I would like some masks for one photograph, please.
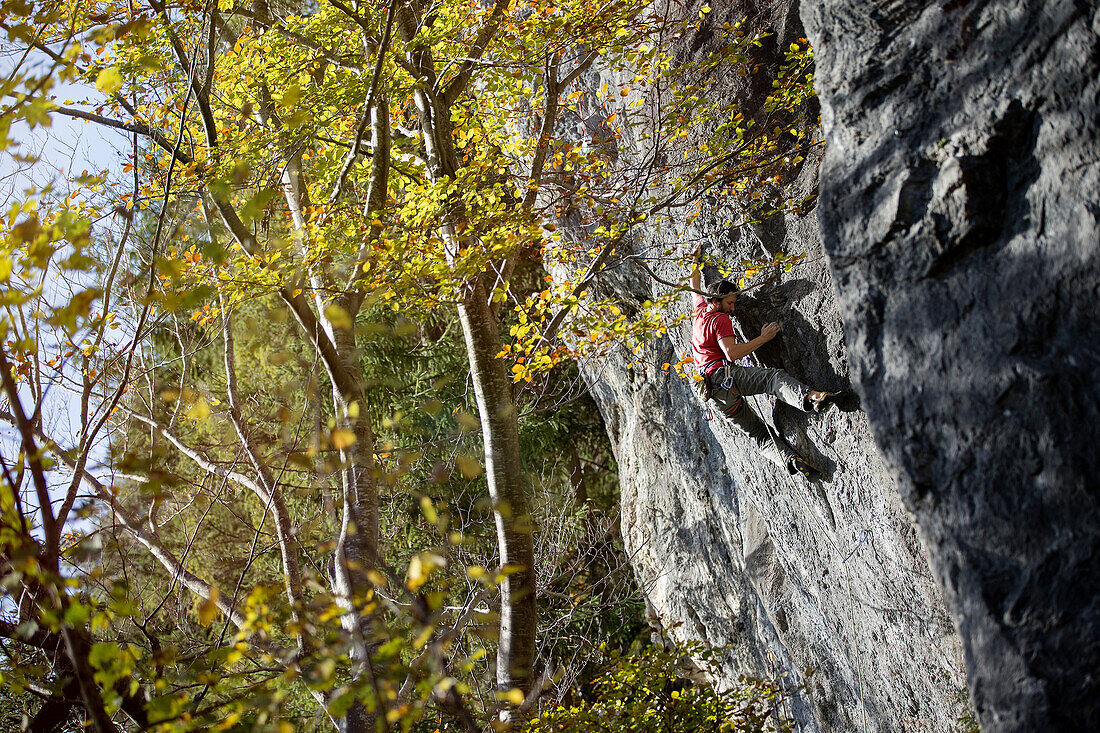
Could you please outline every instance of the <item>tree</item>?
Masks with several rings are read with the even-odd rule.
[[[451,647],[482,619],[482,602],[501,593],[495,683],[513,708],[533,705],[548,675],[536,679],[536,561],[519,423],[525,385],[578,349],[555,342],[562,324],[597,348],[664,329],[656,302],[632,323],[610,298],[588,319],[574,315],[579,298],[601,267],[625,256],[631,228],[716,186],[737,187],[752,177],[776,176],[803,143],[799,134],[764,126],[702,102],[697,81],[724,64],[746,63],[755,37],[730,29],[731,51],[695,64],[676,67],[662,42],[692,25],[632,3],[558,5],[387,2],[285,9],[261,2],[169,5],[153,0],[146,6],[89,4],[64,17],[59,7],[7,4],[2,24],[12,40],[49,61],[46,73],[13,75],[7,119],[47,122],[51,113],[80,118],[134,135],[129,191],[100,177],[85,181],[85,196],[102,191],[102,209],[61,209],[47,221],[17,209],[8,218],[9,250],[20,252],[23,286],[4,291],[17,300],[34,292],[33,268],[44,274],[54,253],[74,249],[62,272],[74,272],[95,216],[111,211],[122,230],[94,282],[57,310],[27,307],[11,347],[14,378],[38,385],[26,396],[8,393],[27,466],[42,443],[71,474],[60,510],[45,531],[47,559],[59,557],[59,533],[85,486],[104,527],[123,527],[132,540],[112,540],[120,561],[103,561],[108,576],[124,575],[134,542],[199,599],[195,623],[172,631],[172,637],[203,648],[202,672],[184,674],[170,696],[144,691],[159,722],[184,725],[188,705],[209,717],[237,695],[278,688],[280,674],[301,678],[312,695],[346,730],[365,730],[418,713],[427,699],[472,726]],[[480,427],[486,479],[493,509],[499,568],[478,573],[479,588],[451,609],[433,583],[458,587],[439,573],[448,555],[461,556],[465,537],[451,537],[428,495],[423,509],[437,548],[410,554],[407,572],[388,561],[379,536],[380,492],[410,470],[378,436],[400,420],[373,388],[364,367],[371,328],[402,328],[387,312],[429,318],[440,303],[456,307],[479,418],[457,417],[456,431]],[[604,97],[629,98],[632,84],[675,102],[653,114],[637,104],[605,116],[606,142],[592,146],[561,131],[585,96],[574,84],[596,71],[633,75]],[[542,288],[540,262],[573,255],[557,243],[550,218],[588,211],[597,245],[585,276],[556,288]],[[42,362],[54,370],[45,381],[78,386],[85,414],[75,441],[52,433],[43,421]],[[147,621],[155,597],[105,583],[88,603],[88,623],[57,622],[56,631],[92,630],[130,597]],[[239,347],[240,322],[284,315],[295,325],[285,348]],[[251,691],[208,676],[197,694],[186,691],[219,657],[235,626],[235,664],[250,663]],[[204,514],[186,533],[159,522],[159,509],[191,484],[203,498]],[[719,127],[714,147],[678,165],[664,163],[688,120]],[[92,80],[107,99],[98,105],[57,104],[49,89],[67,78]],[[202,567],[193,547],[241,550],[244,570]],[[320,562],[308,542],[326,548],[323,512],[328,485],[334,485],[332,563]],[[146,623],[147,650],[118,669],[146,664],[155,680],[165,662]],[[641,160],[628,159],[615,140],[626,129],[652,140]],[[62,328],[66,345],[47,355],[35,335],[41,322]],[[111,481],[89,467],[96,446],[109,439],[118,449],[104,458]],[[295,404],[265,388],[264,377],[296,382]],[[246,511],[235,511],[210,487],[252,495]],[[100,677],[125,654],[99,641]],[[256,576],[257,566],[278,574],[280,601]],[[134,697],[84,705],[93,719]],[[777,121],[798,104],[778,95],[768,115]],[[457,471],[472,479],[483,469],[471,456],[460,456]],[[111,296],[126,252],[125,295]],[[120,319],[124,338],[116,349],[106,335]],[[68,658],[78,674],[85,655],[76,643]],[[212,640],[201,637],[218,614],[223,628]],[[22,421],[15,406],[22,398],[36,405]],[[11,517],[21,543],[34,534]],[[273,563],[261,542],[271,525]],[[7,490],[17,499],[23,484],[13,475]],[[206,538],[199,528],[217,525],[222,534]],[[245,338],[270,333],[249,325]]]

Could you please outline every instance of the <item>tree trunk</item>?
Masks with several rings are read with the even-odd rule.
[[[513,396],[511,375],[506,363],[496,357],[502,346],[486,283],[492,269],[466,283],[465,297],[458,307],[482,428],[488,487],[493,503],[501,563],[510,571],[502,585],[501,615],[497,665],[498,687],[504,690],[518,688],[525,694],[531,690],[537,623],[533,557],[533,524],[525,493],[518,433],[518,414]],[[429,174],[433,182],[453,179],[460,166],[451,129],[451,107],[465,81],[460,76],[441,92],[431,52],[418,48],[407,52],[406,61],[419,75],[418,85],[413,91]],[[448,258],[458,253],[463,243],[458,233],[466,215],[461,200],[451,200],[446,207],[440,229]],[[398,8],[398,27],[405,41],[411,41],[416,35],[418,24],[409,5]],[[495,32],[494,20],[482,29],[482,35]],[[494,19],[505,4],[498,2],[494,7]],[[476,233],[464,235],[476,246]]]
[[[500,559],[508,574],[503,582],[497,668],[498,686],[503,689],[519,688],[526,694],[530,690],[535,647],[537,616],[533,542],[533,522],[527,500],[519,442],[518,415],[513,396],[511,378],[505,361],[497,358],[501,345],[497,323],[491,314],[484,282],[480,279],[471,286],[459,311],[481,423],[489,491],[493,502]]]

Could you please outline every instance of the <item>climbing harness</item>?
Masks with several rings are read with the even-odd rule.
[[[713,374],[717,373],[717,369],[705,376],[699,384],[699,391],[704,403],[711,400],[712,396],[709,379]],[[733,376],[727,373],[727,375],[719,385],[720,389],[731,393],[735,384]],[[737,402],[727,409],[722,411],[726,416],[735,414],[740,410],[744,402],[744,397],[739,395]],[[707,406],[704,413],[704,418],[707,422],[712,421],[714,413],[711,407]],[[704,369],[709,365],[704,365]]]
[[[720,385],[721,388],[728,393],[732,393],[735,385],[733,376],[727,372],[727,375]],[[743,396],[738,393],[738,399],[731,407],[724,411],[724,414],[729,415],[734,415],[740,410],[744,402]]]

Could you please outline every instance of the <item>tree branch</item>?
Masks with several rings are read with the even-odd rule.
[[[329,207],[333,206],[339,197],[347,176],[358,155],[363,136],[375,105],[375,98],[378,90],[383,68],[385,57],[388,51],[392,35],[392,31],[396,16],[396,6],[397,0],[391,0],[387,12],[386,22],[381,42],[378,48],[376,61],[362,116],[357,127],[352,144],[339,173],[327,203]],[[374,151],[374,159],[379,158],[378,151]],[[386,155],[388,159],[388,149]]]
[[[302,580],[297,556],[291,544],[291,523],[288,511],[274,476],[256,448],[251,433],[241,415],[236,373],[232,331],[232,319],[223,301],[222,306],[223,313],[224,365],[226,373],[230,420],[249,458],[267,489],[266,496],[260,494],[261,498],[275,509],[274,518],[284,573],[284,582],[293,621],[300,624],[299,610],[302,606],[300,591]]]
[[[480,30],[460,69],[452,81],[447,84],[441,94],[443,106],[447,107],[451,106],[465,89],[469,82],[476,64],[484,53],[498,30],[503,12],[509,4],[509,0],[496,0],[485,25]]]
[[[141,135],[150,139],[159,147],[173,155],[181,162],[185,164],[192,162],[192,158],[185,152],[173,146],[170,140],[162,132],[143,123],[137,122],[125,122],[104,116],[69,107],[59,106],[51,110],[73,118],[86,120],[104,126]]]
[[[94,491],[99,499],[106,503],[112,513],[126,530],[145,547],[156,560],[188,589],[207,602],[213,601],[216,607],[239,628],[243,627],[246,620],[244,616],[231,607],[224,597],[217,593],[211,585],[186,569],[174,554],[168,549],[150,532],[144,528],[141,522],[131,517],[127,511],[118,501],[111,490],[106,487],[92,474],[84,470],[81,477]],[[71,458],[58,450],[57,454],[68,467],[75,470],[75,465]]]

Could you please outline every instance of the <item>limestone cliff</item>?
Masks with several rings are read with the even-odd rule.
[[[881,458],[863,411],[836,411],[812,418],[767,398],[757,398],[750,404],[828,471],[830,478],[819,487],[793,478],[756,454],[748,440],[720,417],[707,421],[704,405],[685,382],[654,367],[677,360],[687,347],[686,325],[644,354],[648,369],[626,368],[630,357],[614,355],[586,367],[591,388],[604,416],[618,456],[622,495],[622,530],[637,576],[652,609],[674,638],[730,646],[723,682],[743,673],[786,674],[791,681],[808,685],[808,693],[795,701],[795,713],[804,730],[950,730],[962,708],[964,682],[959,644],[912,521],[902,507],[894,477]],[[781,366],[810,385],[826,388],[846,386],[848,367],[837,305],[811,217],[786,223],[771,245],[809,253],[812,261],[769,288],[756,304],[743,303],[741,321],[750,333],[767,320],[780,319],[785,331],[765,364]],[[731,259],[754,252],[759,245],[751,232],[722,241],[718,249]],[[623,275],[617,284],[639,298],[650,297],[648,282]]]
[[[950,731],[966,705],[962,647],[928,562],[927,552],[899,491],[897,464],[885,462],[866,414],[854,404],[813,418],[764,396],[749,403],[829,475],[820,486],[793,478],[755,453],[748,440],[720,416],[707,420],[706,407],[688,384],[660,367],[679,358],[688,348],[689,324],[685,323],[641,354],[615,353],[582,366],[615,446],[621,477],[622,531],[635,571],[652,611],[673,638],[704,641],[730,649],[718,683],[731,683],[741,673],[781,674],[808,690],[793,701],[793,712],[804,731]],[[862,355],[863,344],[853,341],[819,235],[818,211],[774,217],[759,225],[730,227],[742,214],[731,199],[709,197],[698,220],[639,230],[630,245],[634,252],[690,251],[694,240],[706,239],[708,252],[728,262],[786,252],[808,255],[792,272],[762,283],[739,301],[737,321],[749,338],[767,321],[781,320],[784,334],[758,353],[762,364],[782,367],[814,388],[837,389],[851,384],[851,349]],[[776,49],[804,33],[791,3],[713,5],[698,33],[683,39],[682,56],[706,53],[716,37],[710,30],[747,16],[775,33],[761,53],[763,62],[777,63]],[[628,262],[604,272],[593,291],[639,304],[668,288]],[[760,91],[732,72],[710,88],[752,105]],[[795,196],[815,191],[820,159],[808,159],[802,167]],[[683,280],[687,274],[678,263],[655,265],[660,280]],[[684,294],[677,307],[687,313],[690,297]],[[588,82],[594,89],[607,80],[592,76]],[[683,10],[691,18],[699,8],[690,5]]]
[[[584,367],[616,448],[622,476],[623,535],[651,607],[672,636],[730,646],[720,683],[742,672],[780,673],[809,687],[793,709],[804,730],[950,730],[963,707],[966,684],[985,731],[1100,730],[1100,566],[1094,560],[1099,544],[1100,327],[1096,317],[1100,283],[1100,9],[1084,0],[985,0],[920,3],[901,0],[804,0],[800,10],[815,51],[826,157],[804,163],[797,194],[820,191],[816,209],[753,226],[729,227],[739,214],[731,200],[709,197],[698,221],[638,231],[633,252],[671,245],[683,253],[702,237],[713,254],[730,262],[780,251],[807,253],[807,261],[738,302],[739,324],[750,338],[765,321],[781,320],[784,336],[759,353],[762,363],[783,367],[813,387],[854,387],[861,405],[811,418],[766,398],[751,403],[830,474],[820,487],[793,480],[751,451],[748,441],[720,418],[709,420],[691,387],[659,368],[686,352],[686,324],[638,357],[614,354]],[[721,24],[747,16],[773,30],[779,47],[803,32],[792,3],[738,2],[715,8],[681,47],[683,57],[706,52]],[[598,289],[640,302],[666,288],[628,263],[603,274]],[[733,75],[711,87],[751,106],[758,89]],[[656,269],[665,281],[686,275],[671,264]]]

